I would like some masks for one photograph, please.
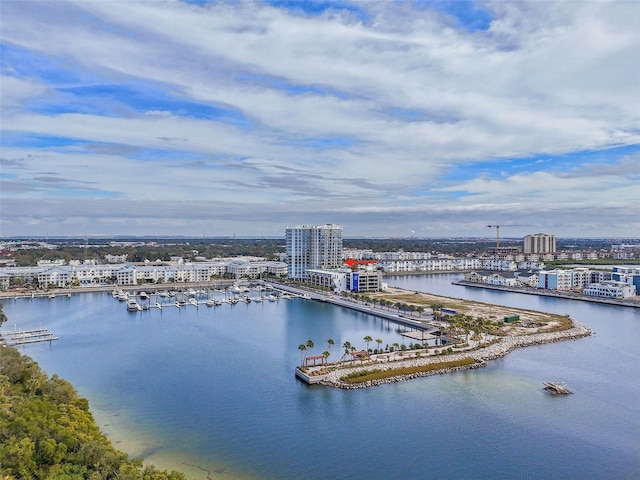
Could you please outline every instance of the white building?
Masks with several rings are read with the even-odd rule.
[[[342,227],[334,224],[318,225],[286,227],[286,251],[289,277],[293,279],[304,280],[308,269],[334,269],[342,267]]]
[[[623,282],[613,281],[613,280],[597,284],[593,284],[586,287],[583,291],[584,295],[609,298],[628,298],[634,296],[636,293],[635,286]]]
[[[539,277],[537,288],[540,288],[552,290],[572,290],[573,275],[570,271],[558,269],[552,270],[543,270],[538,273]]]
[[[306,282],[315,286],[327,288],[335,292],[347,291],[347,275],[351,273],[350,269],[322,270],[323,269],[308,269],[306,272]]]

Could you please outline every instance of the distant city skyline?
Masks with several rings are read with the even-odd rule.
[[[640,9],[636,2],[432,1],[174,1],[158,2],[8,1],[1,2],[0,236],[85,236],[284,237],[286,224],[342,224],[344,237],[492,238],[496,232],[486,225],[500,225],[503,239],[545,231],[559,238],[640,238]]]

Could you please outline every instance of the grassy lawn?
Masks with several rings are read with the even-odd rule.
[[[376,369],[372,370],[365,370],[352,373],[341,378],[341,380],[352,384],[366,382],[372,380],[378,380],[398,376],[411,374],[438,370],[474,364],[475,360],[469,357],[461,360],[442,362],[419,366],[398,368],[385,370]]]

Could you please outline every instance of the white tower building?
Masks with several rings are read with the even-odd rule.
[[[286,227],[286,249],[289,278],[300,280],[305,279],[306,269],[330,269],[339,268],[342,264],[342,226],[332,224],[320,225]]]

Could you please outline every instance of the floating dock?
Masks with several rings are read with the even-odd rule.
[[[57,340],[60,338],[55,336],[48,328],[37,328],[39,329],[25,330],[15,330],[9,333],[4,334],[5,339],[7,345],[14,346],[35,343]]]

